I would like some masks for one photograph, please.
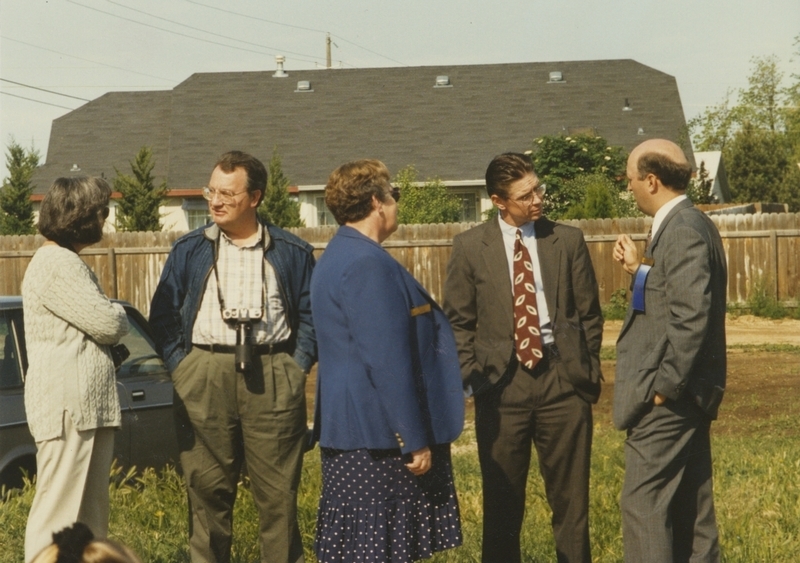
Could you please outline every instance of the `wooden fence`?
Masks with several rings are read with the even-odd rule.
[[[712,216],[721,233],[728,261],[728,302],[743,303],[757,286],[765,284],[769,293],[785,303],[796,304],[800,298],[800,213]],[[107,235],[101,243],[83,251],[81,255],[96,273],[108,295],[131,302],[145,314],[149,314],[149,304],[171,245],[181,233],[165,232],[161,233],[116,233]],[[473,226],[466,224],[416,225],[402,226],[384,243],[384,247],[428,289],[437,301],[441,301],[443,284],[453,236]],[[613,244],[619,233],[629,233],[643,247],[651,219],[647,218],[569,221],[584,231],[600,288],[601,301],[607,303],[615,289],[628,287],[630,279],[612,259]],[[42,241],[40,236],[0,237],[0,295],[18,295],[22,279],[29,260]],[[315,255],[320,256],[337,227],[298,228],[292,231],[315,246]]]

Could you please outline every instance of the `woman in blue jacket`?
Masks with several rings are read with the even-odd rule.
[[[391,186],[387,168],[378,160],[361,160],[342,165],[332,173],[325,189],[326,204],[341,227],[331,240],[313,272],[311,286],[312,311],[319,349],[316,431],[322,450],[323,487],[317,522],[316,553],[321,563],[359,561],[414,561],[461,544],[460,522],[450,459],[450,444],[463,429],[464,403],[459,363],[452,331],[443,313],[421,285],[379,245],[396,230],[398,189]]]

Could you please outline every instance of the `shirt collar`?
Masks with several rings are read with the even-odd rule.
[[[651,236],[654,238],[664,220],[671,210],[682,201],[688,199],[686,195],[682,194],[674,198],[662,206],[656,213],[653,219],[651,230]]]
[[[519,227],[512,226],[503,220],[498,212],[497,218],[502,233],[515,239],[517,229],[521,229],[523,238],[528,237],[535,237],[535,224],[533,221],[529,221]]]
[[[262,240],[264,240],[265,234],[266,226],[259,223],[258,236],[256,240],[249,244],[238,247],[239,248],[253,248],[261,244]],[[225,232],[220,229],[219,231],[223,239],[227,244],[236,246],[228,236]]]

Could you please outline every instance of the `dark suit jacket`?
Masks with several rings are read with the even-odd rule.
[[[444,308],[455,332],[464,386],[471,385],[474,392],[479,393],[498,382],[505,373],[514,352],[513,296],[508,261],[498,220],[491,220],[454,237],[444,292]],[[595,402],[599,396],[602,377],[599,358],[603,322],[595,276],[586,244],[580,229],[552,222],[544,217],[535,222],[538,255],[554,338],[562,359],[557,365],[560,376],[570,382],[578,393],[588,401]]]
[[[618,339],[614,407],[614,424],[621,429],[631,428],[650,407],[657,391],[672,400],[687,397],[695,402],[714,419],[724,390],[726,377],[726,352],[725,327],[727,275],[725,254],[717,228],[708,217],[687,200],[681,202],[668,214],[645,254],[655,261],[647,279],[645,294],[645,313],[629,309]]]
[[[343,226],[329,243],[312,274],[311,289],[312,312],[319,349],[318,378],[318,416],[316,420],[321,446],[348,450],[362,448],[389,449],[399,447],[405,454],[435,444],[451,443],[461,433],[464,420],[464,401],[457,353],[452,331],[443,312],[419,283],[377,243],[350,227]]]

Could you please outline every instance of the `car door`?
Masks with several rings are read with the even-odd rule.
[[[122,435],[117,438],[117,454],[124,466],[134,465],[139,469],[146,467],[162,468],[166,464],[176,464],[179,459],[172,410],[173,388],[168,371],[156,350],[146,322],[139,312],[130,306],[126,306],[131,331],[121,341],[127,348],[130,354],[117,371],[117,380],[123,419]]]
[[[20,353],[20,344],[23,340],[21,316],[19,309],[0,310],[0,486],[22,487],[22,469],[31,477],[36,471],[35,461],[36,447],[28,428],[24,405],[24,392],[22,375],[24,372],[23,357]]]

